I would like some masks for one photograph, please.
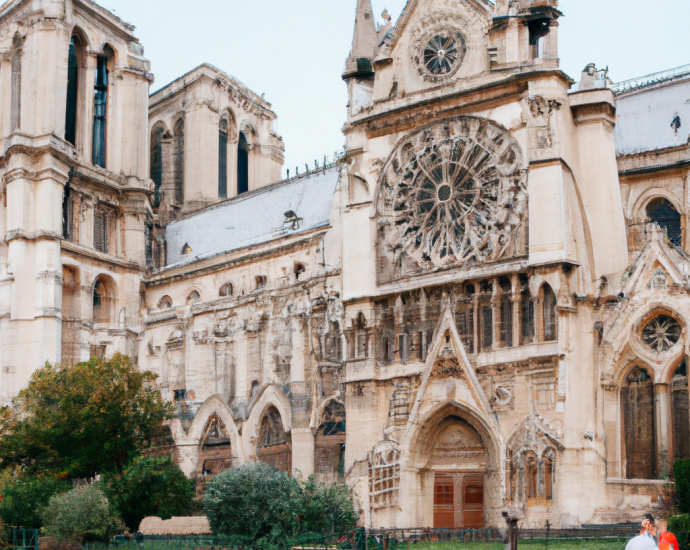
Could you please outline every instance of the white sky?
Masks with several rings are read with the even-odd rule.
[[[315,161],[342,149],[344,142],[341,130],[346,114],[346,88],[340,77],[351,46],[356,0],[162,0],[96,0],[136,27],[136,34],[144,46],[156,78],[152,92],[205,61],[231,74],[272,103],[277,114],[276,131],[284,137],[286,148],[286,167],[293,173],[297,164],[303,172],[305,163],[313,167]],[[690,0],[561,0],[560,8],[566,16],[560,20],[560,54],[563,70],[576,80],[587,63],[594,62],[599,66],[609,66],[611,79],[620,81],[690,63],[690,35],[684,27],[690,16]],[[371,0],[377,17],[386,8],[396,20],[407,0]]]

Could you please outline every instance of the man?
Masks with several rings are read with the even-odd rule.
[[[646,514],[642,522],[640,534],[629,541],[626,546],[626,550],[658,550],[655,538],[656,534],[656,524],[652,514]]]
[[[666,520],[660,520],[657,524],[659,541],[658,545],[660,550],[679,550],[678,542],[674,534],[667,530],[667,524]]]

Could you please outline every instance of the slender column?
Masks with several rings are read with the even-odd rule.
[[[654,384],[654,406],[656,469],[656,477],[660,479],[667,477],[669,470],[669,458],[668,454],[669,446],[669,426],[670,422],[669,415],[669,384]]]

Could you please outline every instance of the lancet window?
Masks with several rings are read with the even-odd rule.
[[[219,198],[227,198],[228,166],[228,132],[229,126],[227,116],[223,116],[220,121],[219,126],[219,153],[218,176],[218,194]]]
[[[150,144],[150,177],[154,183],[155,191],[153,201],[153,207],[160,206],[163,170],[163,148],[162,143],[165,132],[164,128],[161,124],[157,124],[152,130]]]
[[[10,120],[11,132],[19,129],[21,125],[21,95],[22,73],[22,49],[23,41],[20,35],[16,33],[13,39],[12,48],[13,50],[11,64],[11,99]]]
[[[249,189],[249,145],[246,136],[244,132],[240,132],[239,137],[237,160],[237,195],[247,192]]]
[[[185,171],[185,121],[181,118],[176,123],[174,127],[173,162],[174,186],[174,200],[178,205],[182,205],[184,201]]]
[[[108,63],[110,59],[114,57],[114,52],[109,45],[104,45],[103,54],[97,57],[97,64],[94,83],[94,101],[92,141],[92,164],[105,168],[106,166],[106,140],[108,105],[109,75]]]

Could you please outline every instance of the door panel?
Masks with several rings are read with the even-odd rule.
[[[436,474],[434,486],[434,528],[455,528],[455,476],[452,474]]]
[[[483,518],[484,496],[483,477],[477,476],[465,476],[463,480],[463,489],[462,493],[463,497],[463,528],[468,528],[479,529],[483,528]]]

